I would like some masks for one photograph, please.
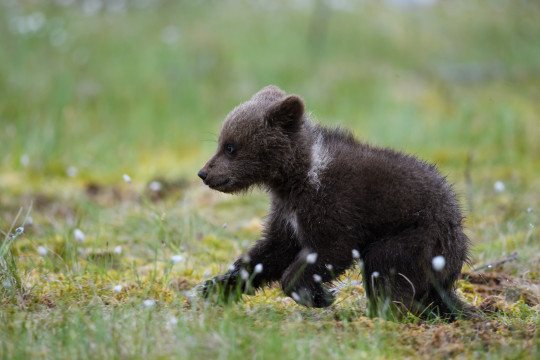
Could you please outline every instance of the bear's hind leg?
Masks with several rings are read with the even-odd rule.
[[[407,310],[416,315],[425,316],[432,312],[441,315],[446,315],[463,306],[454,292],[454,284],[459,276],[466,254],[455,250],[452,244],[448,247],[442,246],[442,240],[438,240],[440,233],[428,228],[417,228],[406,231],[394,236],[385,238],[367,247],[362,253],[362,257],[364,264],[364,284],[369,303],[369,313],[373,316],[383,315],[388,308],[389,303],[397,306],[400,311]],[[445,266],[438,271],[433,269],[432,261],[435,256],[443,256],[446,260]]]

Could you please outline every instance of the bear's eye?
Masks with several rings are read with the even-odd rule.
[[[228,144],[225,146],[225,150],[227,154],[232,155],[234,154],[236,150],[234,146],[232,144]]]

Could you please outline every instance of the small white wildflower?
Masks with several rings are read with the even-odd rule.
[[[501,181],[496,181],[494,184],[494,188],[495,192],[500,193],[504,192],[505,190],[505,186],[503,182]]]
[[[23,233],[24,231],[24,227],[20,226],[22,227],[18,227],[15,231],[15,233],[11,236],[13,237],[17,237]]]
[[[440,255],[439,256],[435,256],[432,260],[432,265],[434,270],[437,271],[441,271],[444,267],[446,262],[444,257]]]
[[[170,26],[165,27],[162,32],[162,40],[165,44],[169,44],[170,45],[176,43],[180,38],[180,34],[179,30],[176,26],[172,25],[168,25]]]
[[[74,231],[74,237],[76,241],[80,243],[84,242],[85,238],[85,234],[80,229],[76,228]]]
[[[300,302],[300,297],[296,292],[292,292],[291,295],[291,296],[294,300],[298,302],[299,300]]]
[[[45,16],[40,12],[36,12],[32,14],[27,16],[26,19],[27,29],[28,27],[29,32],[37,32],[45,23]]]
[[[528,213],[532,213],[533,209],[532,211],[532,207],[531,209],[530,207],[526,209],[527,214]]]
[[[154,301],[156,300],[147,299],[143,301],[143,306],[147,308],[150,308],[154,306],[156,302]]]
[[[374,278],[378,278],[380,275],[381,274],[377,271],[375,271],[372,273],[372,277]]]
[[[23,167],[28,167],[29,163],[30,160],[28,155],[26,154],[22,154],[20,158],[20,162]]]
[[[114,254],[120,255],[122,252],[122,247],[119,245],[115,247],[114,250]]]
[[[210,276],[211,274],[211,270],[207,269],[206,271],[205,269],[203,276],[206,278]]]
[[[244,240],[241,245],[243,248],[247,248],[249,246],[249,242],[248,240]]]
[[[322,277],[320,275],[316,274],[314,274],[313,277],[314,281],[317,282],[317,283],[322,281]]]
[[[30,216],[29,215],[26,219],[26,224],[31,225],[35,222],[34,221],[32,217]]]
[[[318,255],[317,253],[311,253],[306,256],[306,262],[309,264],[314,264],[316,262]]]
[[[149,185],[149,189],[154,192],[158,192],[162,190],[163,187],[161,182],[157,181],[152,181]]]
[[[123,288],[122,285],[115,285],[113,289],[114,293],[119,293],[121,292]]]
[[[78,169],[74,166],[69,166],[66,170],[66,172],[67,176],[72,178],[76,176],[78,172]]]
[[[333,265],[331,264],[326,264],[326,268],[330,271],[334,270],[333,269]]]
[[[357,249],[353,249],[352,251],[352,255],[354,259],[358,259],[360,258],[360,254],[358,250]]]
[[[55,28],[57,29],[52,30],[49,37],[50,44],[56,47],[60,47],[61,46],[65,43],[68,38],[68,34],[64,29],[60,28]]]
[[[129,175],[125,174],[123,174],[123,180],[127,183],[131,183],[131,177]]]
[[[235,265],[233,264],[231,264],[228,268],[229,271],[234,271],[235,269]]]
[[[180,262],[183,260],[183,256],[179,254],[175,255],[171,257],[171,261],[175,264],[179,263]]]
[[[243,269],[240,272],[241,279],[245,281],[247,281],[249,278],[249,274],[247,270]]]
[[[39,246],[37,249],[38,254],[42,256],[46,256],[48,252],[47,248],[43,246]]]
[[[222,226],[223,229],[226,229],[228,227],[228,223],[226,221]]]
[[[257,264],[254,268],[254,272],[257,273],[255,274],[262,273],[263,269],[263,265],[261,263]]]
[[[242,258],[242,261],[245,263],[249,263],[251,259],[249,255],[248,254],[244,254]]]
[[[178,324],[178,320],[175,316],[171,316],[168,321],[168,322],[170,325],[174,325]]]

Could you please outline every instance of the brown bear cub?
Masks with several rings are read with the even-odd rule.
[[[300,97],[286,94],[276,86],[267,86],[232,111],[223,122],[216,152],[198,173],[206,185],[213,189],[226,193],[242,192],[255,184],[266,189],[271,197],[271,206],[262,237],[245,256],[239,258],[226,273],[204,283],[201,288],[203,295],[208,296],[217,292],[228,294],[235,290],[246,293],[278,280],[284,292],[298,303],[312,307],[326,307],[332,304],[334,297],[324,284],[331,282],[358,261],[363,269],[363,282],[369,302],[369,314],[377,315],[391,307],[423,315],[431,313],[452,317],[471,309],[462,303],[455,294],[454,285],[468,256],[469,240],[463,232],[463,218],[451,187],[438,172],[435,166],[394,150],[370,146],[357,141],[350,132],[340,129],[329,129],[311,122]]]

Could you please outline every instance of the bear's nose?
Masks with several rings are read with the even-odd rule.
[[[199,170],[198,175],[202,180],[205,180],[207,178],[207,174],[201,170]]]

